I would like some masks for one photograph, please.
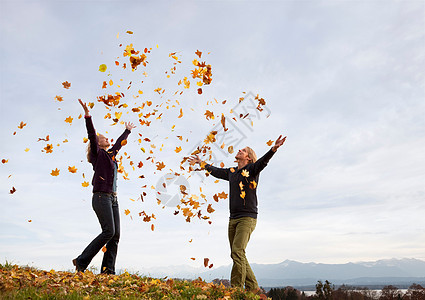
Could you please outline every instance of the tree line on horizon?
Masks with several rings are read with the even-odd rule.
[[[365,287],[361,288],[345,285],[341,285],[337,290],[333,284],[326,280],[325,282],[319,281],[316,285],[316,291],[314,295],[307,296],[304,292],[296,289],[290,286],[282,288],[273,288],[268,291],[267,296],[273,300],[322,300],[425,300],[425,288],[418,284],[412,284],[405,293],[393,285],[384,286],[380,292]]]

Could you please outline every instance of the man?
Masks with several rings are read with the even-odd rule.
[[[260,289],[254,274],[250,266],[246,257],[245,252],[251,234],[256,227],[258,210],[258,204],[256,192],[259,178],[259,173],[264,169],[271,158],[280,146],[287,140],[280,135],[275,144],[264,156],[257,160],[255,152],[251,148],[246,147],[238,151],[235,157],[238,164],[237,168],[218,168],[209,164],[204,164],[197,155],[191,157],[188,161],[192,164],[198,163],[211,173],[212,176],[229,181],[229,195],[230,217],[228,229],[228,233],[233,263],[231,274],[231,286],[244,288],[255,293],[259,293]]]

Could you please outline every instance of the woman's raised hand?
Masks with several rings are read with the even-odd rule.
[[[282,136],[281,134],[277,140],[276,140],[275,144],[272,148],[272,149],[275,153],[279,147],[282,146],[286,139],[286,136],[282,138]]]
[[[82,102],[82,100],[80,99],[78,99],[79,102],[83,108],[85,113],[85,116],[88,117],[90,116],[89,110],[86,104],[87,103]]]
[[[191,158],[190,156],[188,160],[190,164],[190,165],[194,165],[196,163],[201,164],[202,161],[201,160],[198,156],[199,155],[193,155]]]
[[[131,131],[132,129],[136,127],[133,123],[129,122],[125,122],[125,126],[127,130]]]

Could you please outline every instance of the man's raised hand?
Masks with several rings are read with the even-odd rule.
[[[85,116],[88,117],[90,116],[89,110],[86,104],[87,103],[82,102],[82,100],[80,99],[78,99],[79,102],[83,108],[85,113]]]

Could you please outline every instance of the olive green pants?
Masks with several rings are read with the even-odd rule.
[[[239,287],[243,289],[245,285],[246,290],[253,290],[258,289],[258,283],[245,255],[245,249],[247,246],[251,234],[254,230],[256,226],[257,220],[250,217],[244,217],[236,219],[230,219],[229,224],[228,233],[231,251],[231,257],[233,261],[233,265],[231,273],[231,283],[232,287]]]

